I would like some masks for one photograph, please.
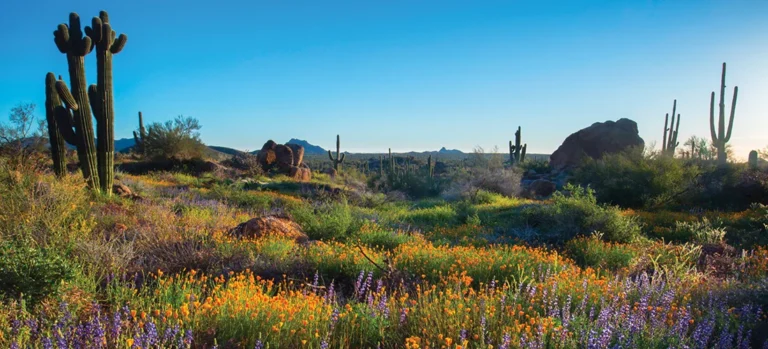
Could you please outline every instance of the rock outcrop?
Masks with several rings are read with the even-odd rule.
[[[620,152],[632,147],[644,147],[644,142],[638,133],[637,123],[629,119],[623,118],[616,121],[597,122],[567,137],[560,147],[550,156],[550,165],[557,171],[571,169],[577,166],[587,157],[597,159],[601,158],[604,154]]]
[[[311,171],[307,165],[303,163],[304,149],[301,145],[291,144],[278,144],[269,139],[263,146],[256,157],[259,164],[264,172],[275,170],[280,173],[290,176],[295,179],[301,181],[309,181],[311,178]]]

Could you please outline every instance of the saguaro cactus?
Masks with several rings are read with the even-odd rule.
[[[677,140],[680,121],[680,114],[677,114],[677,124],[675,124],[676,100],[674,100],[673,103],[672,119],[668,128],[669,114],[666,114],[665,119],[664,133],[663,136],[662,152],[670,156],[674,156],[675,148],[680,144]]]
[[[754,150],[750,151],[748,160],[750,168],[755,169],[758,167],[758,152]]]
[[[93,190],[100,190],[91,112],[89,105],[86,83],[85,69],[84,65],[85,57],[92,49],[91,37],[83,36],[79,15],[72,12],[69,17],[69,25],[61,23],[54,32],[54,42],[61,53],[66,54],[70,78],[71,92],[67,89],[67,85],[62,81],[57,81],[56,85],[57,91],[67,107],[74,111],[73,118],[71,125],[75,130],[60,130],[62,134],[74,132],[75,138],[75,143],[82,173],[88,184]],[[57,124],[63,128],[70,126],[70,120],[59,119]]]
[[[527,144],[521,145],[521,127],[519,127],[515,133],[515,143],[513,146],[512,141],[509,142],[510,156],[510,163],[513,165],[518,164],[524,162]]]
[[[383,177],[383,158],[382,154],[379,154],[379,176],[382,177]]]
[[[328,150],[328,154],[329,158],[333,163],[333,166],[336,171],[340,171],[341,167],[341,165],[344,161],[345,157],[346,154],[341,153],[340,150],[340,137],[341,136],[337,135],[336,148],[336,155],[335,159],[332,155],[332,154],[331,150]]]
[[[133,131],[133,135],[135,142],[134,149],[135,153],[144,154],[144,142],[147,136],[146,131],[144,127],[142,112],[138,111],[139,127],[139,132]]]
[[[427,165],[428,177],[431,178],[433,177],[434,169],[434,168],[431,155],[429,155],[428,158]]]
[[[124,47],[127,41],[127,36],[123,34],[116,36],[110,25],[107,11],[101,11],[98,17],[93,17],[91,27],[85,27],[85,33],[91,40],[96,49],[97,63],[97,84],[90,86],[88,92],[91,106],[97,122],[97,155],[99,179],[102,191],[107,194],[111,194],[114,177],[114,109],[112,63],[112,55],[120,52]]]
[[[45,107],[50,146],[50,150],[52,155],[54,173],[60,178],[66,174],[66,147],[64,139],[60,132],[58,124],[56,120],[57,109],[64,108],[55,87],[56,81],[54,74],[49,72],[46,76],[46,87],[45,92],[46,96]]]
[[[725,117],[725,107],[724,103],[726,68],[726,63],[723,63],[722,68],[719,105],[719,121],[716,131],[715,118],[715,92],[711,92],[710,115],[710,127],[712,142],[717,150],[717,162],[724,165],[727,161],[726,145],[729,141],[731,137],[738,92],[738,88],[736,85],[734,89],[729,121],[726,132]]]

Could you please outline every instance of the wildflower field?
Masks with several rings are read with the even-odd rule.
[[[165,172],[141,176],[121,174],[117,177],[142,196],[139,200],[90,194],[74,175],[60,181],[42,172],[2,172],[2,250],[3,304],[0,310],[0,346],[11,348],[713,348],[758,348],[765,342],[768,250],[760,244],[736,244],[732,253],[710,252],[737,232],[765,221],[768,210],[758,205],[744,212],[682,212],[621,210],[596,203],[589,190],[539,201],[488,194],[481,202],[434,199],[384,202],[372,207],[342,198],[320,198],[303,190],[283,190],[279,177],[260,189],[226,180]],[[280,209],[301,225],[311,240],[307,244],[280,236],[236,237],[227,232],[250,217]],[[341,184],[322,176],[303,186]],[[552,234],[575,237],[553,244]]]

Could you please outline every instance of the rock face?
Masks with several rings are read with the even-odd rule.
[[[261,217],[253,218],[246,222],[240,224],[229,232],[230,235],[240,238],[259,238],[267,236],[277,236],[292,239],[299,243],[305,243],[309,241],[308,236],[303,231],[299,225],[286,216],[274,215],[267,215]]]
[[[309,181],[311,178],[311,171],[307,165],[303,163],[304,149],[301,145],[293,144],[278,144],[269,139],[263,146],[257,156],[257,160],[262,169],[266,172],[275,169],[280,173],[290,176],[295,179],[301,181]]]
[[[644,142],[638,133],[637,123],[629,119],[623,118],[616,121],[597,122],[567,137],[563,143],[550,157],[550,165],[556,170],[560,171],[577,167],[587,156],[596,159],[602,158],[603,154],[620,152],[631,147],[644,146]]]
[[[292,166],[290,169],[289,176],[299,181],[307,181],[311,180],[311,171],[310,169],[306,167]]]
[[[293,144],[289,143],[290,144],[284,144],[292,150],[293,160],[292,166],[298,166],[302,164],[303,163],[303,159],[305,152],[305,150],[303,146],[297,144]]]

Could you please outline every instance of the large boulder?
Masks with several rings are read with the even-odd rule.
[[[307,181],[311,180],[311,170],[307,167],[296,166],[292,166],[290,169],[289,176],[298,181]]]
[[[275,151],[277,145],[273,140],[268,140],[263,146],[259,152],[257,158],[258,161],[264,171],[268,171],[276,163],[277,157]]]
[[[288,238],[294,240],[299,243],[306,243],[309,239],[298,224],[294,222],[289,218],[285,216],[272,214],[254,218],[237,226],[229,231],[229,234],[238,238],[259,238],[269,236],[276,236]]]
[[[637,123],[629,119],[623,118],[616,121],[597,122],[567,137],[560,147],[550,156],[550,165],[557,171],[571,169],[577,166],[587,157],[597,159],[601,158],[604,154],[620,152],[632,147],[644,147],[644,140],[639,136]]]
[[[276,145],[274,150],[276,157],[276,165],[281,173],[289,173],[293,164],[293,153],[291,148],[287,146],[282,144]]]
[[[303,146],[297,144],[293,144],[289,143],[288,144],[284,144],[292,150],[293,157],[293,161],[292,165],[295,166],[300,166],[303,162],[303,157],[305,153],[305,150]]]

